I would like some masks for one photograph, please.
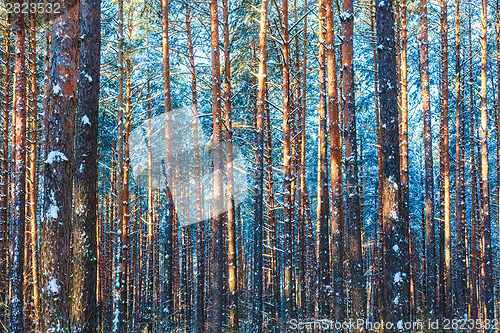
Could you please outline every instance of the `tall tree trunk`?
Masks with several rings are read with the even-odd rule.
[[[35,13],[29,12],[29,49],[30,89],[31,93],[29,102],[31,107],[29,122],[30,123],[28,132],[29,138],[28,143],[30,147],[29,154],[29,164],[28,168],[29,176],[28,186],[29,190],[29,201],[28,205],[30,225],[31,263],[31,268],[33,292],[33,321],[35,326],[35,330],[39,330],[39,260],[38,237],[37,213],[38,199],[38,175],[37,171],[38,125],[38,88],[37,77],[36,26]]]
[[[386,2],[378,0],[376,4],[377,48],[378,74],[380,94],[380,128],[382,167],[382,208],[385,244],[386,248],[384,261],[385,265],[384,272],[384,284],[387,289],[387,300],[385,304],[383,321],[397,323],[408,322],[410,318],[409,280],[410,274],[409,263],[408,223],[401,217],[400,163],[398,115],[397,65],[395,47],[394,22],[393,5],[392,1]]]
[[[337,74],[337,67],[335,47],[334,13],[333,0],[326,0],[326,27],[327,35],[326,37],[328,102],[330,142],[330,163],[332,195],[331,220],[331,239],[332,275],[333,301],[332,303],[333,319],[340,321],[344,318],[345,309],[344,304],[344,274],[343,269],[344,255],[343,232],[343,221],[341,217],[342,175],[342,149],[340,139],[340,128]],[[303,129],[305,132],[305,123]]]
[[[123,228],[123,166],[124,162],[123,153],[123,133],[124,127],[123,120],[123,104],[124,64],[124,34],[123,30],[124,10],[124,0],[118,0],[118,21],[117,25],[118,35],[118,59],[117,116],[117,179],[116,177],[117,185],[116,225],[121,235]],[[126,297],[126,275],[123,251],[122,237],[117,237],[119,242],[116,251],[118,252],[116,258],[117,260],[115,278],[117,279],[115,283],[114,294],[113,332],[121,332],[126,330],[126,306],[127,302]]]
[[[41,231],[41,279],[40,283],[41,297],[41,331],[66,332],[69,328],[70,319],[71,261],[71,246],[70,242],[72,230],[72,205],[74,146],[74,119],[77,106],[77,75],[70,75],[78,72],[80,33],[80,1],[63,1],[61,5],[62,14],[54,19],[52,37],[49,93],[45,115],[47,125],[45,128],[44,185],[43,221]]]
[[[307,314],[307,286],[306,267],[307,253],[306,234],[307,230],[306,223],[306,201],[307,196],[305,160],[306,160],[306,135],[305,130],[307,91],[307,45],[308,27],[307,15],[305,15],[303,29],[304,29],[303,44],[302,76],[300,101],[298,101],[299,105],[298,127],[299,133],[299,176],[299,199],[298,228],[298,239],[297,246],[299,254],[299,259],[297,277],[300,284],[299,293],[301,304],[302,314]],[[272,148],[271,143],[271,126],[268,111],[268,157],[271,157]],[[276,270],[276,275],[275,288],[279,289],[279,274]],[[308,9],[307,0],[304,0],[303,11],[307,13]],[[273,172],[271,160],[268,163],[269,173]],[[276,302],[278,302],[279,296],[279,290],[276,294]],[[276,240],[274,240],[274,247],[276,247]],[[274,220],[274,229],[276,229],[276,225]]]
[[[422,89],[422,104],[424,123],[424,142],[425,164],[425,216],[426,242],[425,246],[426,260],[426,276],[424,277],[426,294],[427,310],[430,318],[434,318],[436,314],[435,303],[435,293],[437,284],[435,236],[434,217],[434,185],[432,149],[431,117],[430,110],[429,71],[428,48],[428,35],[427,0],[420,0],[420,73]]]
[[[471,17],[471,9],[469,6],[469,25],[468,23],[469,37],[469,95],[470,99],[469,103],[470,107],[470,147],[471,169],[471,276],[469,290],[470,288],[470,301],[469,306],[470,316],[473,320],[478,318],[478,303],[479,305],[477,286],[478,263],[477,252],[477,214],[476,216],[477,199],[476,195],[477,189],[476,167],[475,146],[475,128],[474,105],[472,61],[472,40]]]
[[[97,222],[98,168],[98,126],[100,75],[100,47],[101,43],[100,20],[101,0],[82,0],[81,5],[81,35],[85,37],[81,39],[77,118],[76,116],[75,151],[74,215],[73,226],[73,278],[72,331],[90,333],[96,331],[96,324],[97,307],[96,300],[97,268],[96,264],[97,252],[96,226]]]
[[[219,37],[218,28],[219,22],[218,15],[217,0],[211,0],[210,8],[211,28],[212,81],[212,102],[213,124],[213,148],[212,152],[213,164],[213,214],[214,222],[212,235],[214,244],[213,263],[212,269],[214,278],[212,284],[212,317],[211,330],[215,332],[222,332],[223,316],[223,291],[224,285],[223,274],[224,268],[223,247],[223,209],[224,205],[223,200],[224,195],[223,190],[223,171],[224,167],[223,162],[222,135],[221,98],[220,64],[219,45]]]
[[[377,143],[378,180],[377,196],[378,212],[377,225],[375,229],[375,235],[376,247],[374,257],[376,261],[374,266],[375,284],[374,288],[375,292],[373,304],[374,306],[374,320],[378,322],[380,314],[382,316],[383,306],[386,297],[384,285],[381,280],[381,278],[385,273],[383,272],[384,264],[384,251],[385,251],[383,235],[383,223],[382,219],[383,215],[382,210],[382,164],[381,147],[380,130],[380,118],[378,78],[377,49],[375,26],[375,2],[371,0],[371,8],[370,13],[372,38],[373,38],[372,46],[373,50],[374,78],[373,84],[374,86],[374,104],[376,121]]]
[[[328,292],[330,284],[329,259],[329,237],[328,233],[329,201],[328,176],[327,145],[328,147],[327,134],[326,73],[326,44],[326,28],[325,24],[326,14],[324,0],[318,1],[319,23],[319,35],[318,39],[319,45],[318,57],[319,63],[319,116],[318,139],[317,203],[316,245],[316,265],[317,293],[316,306],[320,318],[328,316],[329,312]]]
[[[408,79],[407,48],[407,4],[406,0],[401,0],[400,7],[401,37],[400,60],[401,75],[400,79],[401,117],[400,121],[401,125],[400,140],[401,172],[401,217],[408,228],[408,232],[409,240],[412,238],[409,213],[409,182],[408,147]],[[415,283],[416,265],[412,259],[413,256],[410,253],[410,310],[411,320],[415,315],[416,302]],[[409,251],[412,251],[411,242],[409,241]]]
[[[9,308],[9,315],[10,319],[9,332],[23,332],[24,321],[23,317],[24,301],[24,273],[23,275],[25,244],[25,227],[26,163],[26,77],[25,54],[25,27],[24,14],[21,12],[13,14],[12,31],[14,35],[15,57],[14,73],[13,120],[12,167],[11,193],[12,203],[10,218],[10,226],[8,238],[9,242]],[[23,4],[19,0],[15,4]]]
[[[1,238],[2,240],[0,258],[0,302],[7,303],[8,291],[8,259],[9,255],[8,246],[9,222],[8,218],[9,194],[8,190],[9,174],[9,140],[10,96],[10,36],[10,30],[9,21],[10,17],[8,17],[7,24],[4,29],[4,68],[3,79],[4,89],[3,93],[2,132],[3,143],[2,148],[1,172],[0,201],[0,212]],[[7,309],[2,308],[0,311],[0,319],[6,317]]]
[[[449,117],[448,112],[449,108],[448,87],[448,29],[447,4],[445,0],[440,0],[441,12],[441,21],[440,25],[441,35],[441,95],[441,123],[443,132],[442,137],[443,176],[444,196],[444,265],[442,273],[444,280],[444,295],[442,312],[445,318],[452,318],[452,294],[451,287],[452,283],[451,260],[451,234],[450,217],[451,213],[450,192],[450,174],[449,151]]]
[[[283,56],[282,65],[282,85],[283,107],[283,176],[284,180],[283,195],[283,219],[284,227],[283,225],[284,269],[284,280],[283,301],[284,319],[285,323],[292,316],[293,308],[293,293],[292,262],[293,242],[292,227],[293,221],[293,204],[291,198],[292,167],[290,122],[292,111],[290,105],[290,54],[289,31],[289,21],[288,0],[282,0],[282,52]]]
[[[481,88],[480,92],[481,100],[481,123],[480,127],[481,159],[482,197],[481,204],[482,220],[484,227],[483,235],[485,280],[484,292],[486,311],[486,318],[492,320],[494,317],[494,301],[493,278],[493,273],[492,269],[493,265],[491,238],[490,204],[489,191],[489,174],[487,136],[488,121],[487,106],[487,4],[487,0],[482,0],[481,17],[481,35],[480,39],[481,51]]]
[[[257,84],[257,107],[256,124],[255,181],[254,206],[254,228],[253,253],[254,257],[253,278],[254,285],[252,319],[252,329],[256,331],[262,331],[263,289],[263,281],[262,277],[263,269],[262,246],[263,248],[263,194],[264,154],[264,141],[265,125],[264,120],[266,108],[266,90],[267,70],[266,66],[267,56],[267,16],[268,4],[267,0],[262,0],[260,12],[259,47],[259,58]]]
[[[171,100],[170,77],[170,65],[169,56],[170,52],[169,41],[169,33],[168,0],[161,0],[162,27],[163,85],[165,116],[165,146],[166,150],[165,163],[165,171],[167,179],[166,184],[166,208],[165,247],[166,247],[164,267],[166,271],[165,275],[162,317],[167,324],[167,329],[170,328],[168,323],[172,322],[172,316],[174,312],[173,285],[173,242],[174,206],[173,200],[171,192],[173,191],[172,186],[173,173],[172,156],[173,152],[172,147],[172,123]]]
[[[226,143],[226,156],[227,204],[227,228],[228,234],[227,239],[228,245],[228,262],[229,304],[229,332],[236,332],[239,330],[238,317],[238,299],[237,276],[236,236],[235,226],[234,189],[233,162],[233,152],[232,139],[233,131],[232,127],[231,100],[231,73],[229,23],[229,7],[228,0],[223,0],[223,12],[224,22],[223,26],[224,32],[224,58],[225,62],[224,69],[225,76],[224,89],[225,129]]]
[[[343,98],[344,102],[342,106],[345,126],[345,163],[347,186],[346,200],[347,206],[347,222],[349,243],[348,250],[350,263],[352,310],[352,315],[355,322],[359,319],[365,319],[365,281],[362,269],[363,265],[361,231],[359,190],[358,181],[357,150],[356,115],[355,106],[355,91],[353,61],[353,43],[354,17],[353,0],[343,0],[343,12],[341,16],[342,24],[342,64]]]
[[[462,301],[468,299],[467,286],[467,276],[466,259],[467,255],[466,248],[466,227],[464,217],[465,208],[463,179],[462,168],[462,129],[463,123],[462,123],[461,66],[461,58],[460,54],[461,50],[460,17],[460,0],[455,0],[455,87],[456,139],[456,152],[455,156],[456,164],[456,245],[457,252],[456,265],[456,292],[457,308],[456,312],[459,318],[467,318],[466,308],[468,301]]]
[[[204,311],[205,294],[204,287],[205,272],[204,243],[203,199],[202,196],[200,163],[199,138],[198,104],[197,93],[196,71],[194,57],[194,50],[191,32],[191,14],[190,3],[186,3],[186,23],[189,55],[191,76],[191,86],[194,124],[193,122],[193,149],[195,169],[196,205],[196,222],[197,220],[196,237],[197,269],[196,284],[196,298],[195,329],[197,333],[204,332],[204,324],[205,320]]]

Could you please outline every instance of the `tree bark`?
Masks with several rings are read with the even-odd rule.
[[[8,246],[9,222],[8,218],[9,212],[9,190],[8,186],[9,178],[9,140],[10,100],[10,46],[10,27],[9,23],[10,17],[8,17],[6,26],[4,30],[4,71],[3,79],[4,89],[3,93],[2,136],[3,140],[2,151],[1,169],[0,204],[0,218],[2,246],[0,256],[0,302],[8,303],[8,259],[9,255]],[[3,308],[0,311],[0,318],[6,317],[7,310]]]
[[[95,318],[97,314],[96,293],[97,277],[97,242],[96,227],[97,223],[98,167],[98,127],[100,76],[100,47],[101,43],[100,20],[101,0],[82,0],[81,5],[81,40],[77,114],[76,118],[75,149],[74,215],[73,226],[73,278],[72,331],[89,333],[95,332],[97,324]]]
[[[482,197],[481,204],[482,220],[484,228],[483,232],[484,260],[484,272],[485,278],[484,292],[486,311],[486,319],[494,319],[494,307],[493,268],[491,237],[490,203],[489,192],[489,172],[488,157],[487,134],[488,125],[487,102],[487,4],[487,0],[482,0],[481,17],[481,35],[480,39],[481,51],[481,88],[480,92],[481,100],[481,114],[480,133],[481,155]]]
[[[379,0],[376,3],[377,49],[378,73],[380,96],[380,127],[382,171],[382,216],[386,250],[384,254],[384,284],[387,291],[387,299],[385,300],[384,321],[396,323],[399,325],[410,320],[409,277],[410,279],[409,260],[408,224],[401,215],[400,159],[399,144],[399,128],[398,120],[399,116],[397,82],[398,84],[395,45],[393,4],[391,0],[386,2]]]
[[[224,268],[223,247],[223,209],[224,205],[223,200],[224,195],[223,191],[223,171],[224,167],[223,162],[222,135],[221,100],[221,88],[220,71],[219,38],[218,27],[219,23],[218,16],[217,0],[211,0],[210,6],[211,32],[212,79],[212,104],[213,126],[213,148],[212,152],[213,164],[213,215],[214,222],[212,235],[214,244],[213,253],[213,264],[212,299],[212,315],[211,330],[215,332],[222,332],[223,316],[223,291],[224,285],[223,274]]]
[[[365,318],[365,299],[366,299],[364,275],[362,269],[363,265],[361,231],[359,190],[358,181],[357,148],[356,116],[355,105],[355,91],[353,61],[353,43],[354,17],[353,0],[343,0],[343,11],[341,15],[342,27],[342,82],[343,98],[344,102],[342,106],[344,118],[345,130],[345,163],[347,186],[346,200],[347,206],[347,223],[349,243],[348,250],[350,263],[352,310],[353,322]]]
[[[171,192],[174,190],[170,188],[172,185],[173,173],[172,156],[173,152],[172,147],[172,125],[170,75],[170,65],[169,56],[170,52],[169,41],[169,33],[168,0],[161,0],[162,29],[163,79],[164,106],[165,110],[165,145],[166,149],[165,164],[165,173],[167,178],[166,185],[166,198],[165,202],[166,216],[165,241],[165,261],[164,266],[166,271],[165,274],[164,291],[162,317],[167,325],[167,329],[170,328],[169,323],[171,323],[174,310],[173,283],[173,258],[174,240],[173,236],[174,212],[174,205]]]
[[[284,321],[289,320],[292,315],[293,309],[293,285],[292,268],[293,237],[292,233],[293,215],[293,210],[291,196],[292,171],[291,138],[290,123],[292,110],[290,104],[290,55],[289,28],[288,19],[289,21],[288,0],[282,0],[282,52],[283,56],[282,61],[282,85],[283,107],[283,133],[284,137],[283,142],[283,202],[284,208],[283,225],[284,269],[284,282],[283,299]]]
[[[225,130],[226,144],[226,162],[227,196],[226,200],[227,218],[227,230],[228,234],[227,239],[228,245],[228,262],[229,304],[229,332],[237,332],[239,329],[239,320],[237,274],[236,237],[235,226],[234,191],[233,158],[233,152],[232,137],[233,133],[231,107],[232,109],[231,80],[230,45],[229,14],[229,7],[228,0],[223,0],[223,16],[224,22],[223,26],[224,34],[224,58],[225,62],[224,69],[225,78],[224,87]]]
[[[344,256],[343,229],[343,220],[341,219],[342,173],[342,149],[340,139],[340,126],[337,75],[337,65],[335,49],[335,37],[333,0],[326,0],[326,28],[327,34],[326,38],[328,102],[330,142],[330,163],[332,195],[331,220],[331,238],[332,275],[333,301],[332,303],[333,319],[340,321],[344,318],[345,309],[344,302],[344,272],[343,268]],[[304,94],[306,88],[304,83]],[[303,129],[305,132],[305,123]]]
[[[327,134],[326,71],[326,19],[326,13],[324,0],[318,1],[319,25],[318,39],[319,47],[318,55],[319,67],[319,114],[318,137],[318,160],[317,183],[317,212],[316,235],[316,265],[317,293],[316,306],[319,312],[318,314],[320,318],[328,316],[329,311],[328,291],[330,287],[329,254],[329,237],[328,233],[329,201],[327,148],[328,146]]]
[[[266,90],[267,70],[266,66],[267,56],[267,14],[268,4],[267,0],[262,0],[260,11],[259,48],[259,58],[257,84],[257,105],[256,126],[255,181],[254,206],[254,233],[253,248],[254,262],[253,273],[254,289],[252,319],[252,326],[255,331],[262,331],[263,289],[262,269],[263,261],[262,255],[263,237],[263,194],[264,154],[264,141],[265,125],[264,120],[266,108]]]
[[[194,144],[193,149],[195,169],[196,205],[196,219],[197,221],[196,236],[197,270],[196,283],[196,294],[195,331],[198,333],[204,332],[204,321],[205,323],[204,308],[205,297],[204,284],[205,279],[204,236],[203,205],[201,182],[200,156],[199,147],[199,131],[198,106],[196,72],[194,57],[194,50],[191,32],[191,11],[190,4],[186,2],[186,22],[191,78],[191,86],[194,124],[193,122],[193,138]]]
[[[426,240],[425,248],[426,260],[426,276],[424,277],[426,294],[427,310],[431,320],[436,314],[435,301],[437,286],[435,235],[434,218],[434,202],[433,198],[434,194],[434,174],[433,169],[432,146],[431,119],[430,108],[429,75],[428,46],[428,35],[427,0],[420,0],[420,73],[422,89],[422,104],[424,123],[424,142],[425,164],[425,218]]]
[[[62,14],[53,20],[49,93],[45,115],[47,126],[45,126],[44,187],[43,221],[41,231],[41,279],[40,283],[41,297],[41,331],[64,332],[69,329],[70,317],[71,263],[71,246],[70,242],[72,230],[72,205],[74,146],[74,119],[77,106],[77,75],[71,75],[78,72],[80,35],[80,1],[63,1],[61,5]]]
[[[24,308],[24,276],[23,272],[25,245],[25,231],[26,159],[26,75],[25,52],[25,25],[24,14],[21,12],[13,14],[12,29],[14,36],[15,58],[14,72],[13,121],[12,164],[11,171],[12,176],[11,183],[11,191],[12,204],[10,216],[10,226],[8,238],[9,242],[9,308],[9,332],[24,332],[24,318],[23,314]],[[23,4],[19,0],[14,4]]]
[[[456,164],[456,240],[457,255],[456,262],[456,300],[467,300],[469,297],[467,290],[467,271],[466,262],[467,258],[466,243],[466,225],[464,217],[465,208],[464,191],[462,168],[462,157],[463,153],[462,148],[462,125],[462,110],[461,61],[461,54],[460,11],[460,0],[455,0],[455,87],[456,139],[456,152],[455,156]],[[456,312],[459,318],[466,318],[468,301],[458,301]]]

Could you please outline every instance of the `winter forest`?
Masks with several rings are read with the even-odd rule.
[[[500,0],[0,0],[0,332],[428,332],[499,332],[500,326],[499,226],[500,168]]]

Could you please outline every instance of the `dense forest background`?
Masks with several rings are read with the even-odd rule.
[[[0,119],[0,332],[283,332],[312,329],[315,324],[334,331],[382,331],[376,324],[391,323],[385,331],[432,331],[439,328],[426,326],[438,318],[441,330],[498,331],[499,250],[500,100],[500,14],[498,1],[329,0],[233,1],[68,0],[39,2],[1,1],[0,42],[1,60]],[[362,325],[338,327],[351,321]]]

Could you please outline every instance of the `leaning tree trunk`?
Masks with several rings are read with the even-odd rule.
[[[9,332],[24,332],[24,321],[23,317],[24,305],[24,276],[23,272],[24,262],[25,229],[26,161],[26,78],[25,55],[25,29],[24,14],[20,12],[13,15],[12,28],[14,36],[15,56],[14,75],[13,118],[14,126],[13,131],[11,179],[11,193],[12,203],[10,217],[10,227],[8,236],[9,244],[9,300],[8,305],[10,319]],[[16,1],[15,4],[22,4],[22,1]]]
[[[80,33],[80,5],[78,1],[62,1],[62,14],[54,19],[52,37],[49,93],[45,115],[46,121],[45,134],[44,170],[43,174],[44,184],[43,222],[41,226],[41,279],[40,283],[41,297],[41,326],[42,332],[66,332],[69,328],[70,319],[71,261],[71,246],[70,242],[72,231],[72,201],[74,157],[74,124],[77,105],[77,75],[71,75],[78,72]]]
[[[97,314],[96,299],[97,275],[97,242],[96,227],[97,223],[98,139],[99,96],[100,80],[100,47],[101,43],[100,20],[101,0],[82,0],[81,5],[81,34],[85,37],[81,39],[80,62],[80,74],[78,90],[78,104],[76,121],[75,146],[75,164],[74,203],[75,207],[73,225],[73,271],[72,332],[96,332],[96,322],[95,318]]]

